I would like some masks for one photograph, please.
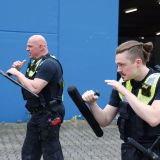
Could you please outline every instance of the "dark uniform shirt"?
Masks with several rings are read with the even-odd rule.
[[[149,141],[155,138],[156,133],[159,133],[159,126],[155,127],[152,127],[138,116],[135,112],[129,105],[128,103],[125,103],[127,106],[127,108],[124,106],[121,105],[124,104],[124,102],[121,101],[118,91],[117,91],[113,89],[111,95],[109,103],[109,105],[116,107],[119,109],[119,113],[120,113],[117,123],[119,127],[120,130],[122,124],[120,121],[121,117],[125,116],[126,120],[125,121],[125,128],[127,128],[122,131],[121,129],[120,132],[120,136],[125,142],[127,137],[131,137],[139,141]],[[148,73],[145,78],[141,81],[139,81],[131,80],[132,90],[131,92],[136,96],[137,96],[139,90],[142,86],[146,79],[150,74],[155,73],[155,71],[151,69],[150,69]],[[155,100],[160,100],[160,79],[157,84],[157,85],[154,97],[152,101],[151,101],[149,105]],[[149,131],[153,129],[155,131]]]
[[[42,62],[36,71],[35,75],[29,79],[32,79],[37,78],[42,79],[48,82],[48,84],[44,87],[40,93],[40,95],[43,95],[44,101],[48,102],[54,99],[58,99],[61,100],[62,98],[63,87],[59,85],[61,85],[61,81],[63,81],[63,76],[62,78],[63,72],[61,66],[58,61],[52,58],[49,58],[50,55],[48,53],[46,56],[42,57]],[[35,98],[36,97],[31,96],[31,98],[23,98],[27,100],[27,102],[26,106],[36,106],[40,105],[40,103],[39,99]],[[28,94],[27,96],[29,97]]]
[[[149,125],[138,116],[131,107],[127,104],[127,107],[120,105],[123,103],[120,98],[119,95],[118,91],[117,91],[113,89],[110,98],[109,105],[111,105],[118,108],[120,114],[118,118],[117,124],[120,132],[120,137],[124,142],[121,146],[121,159],[124,160],[147,160],[151,159],[149,158],[144,154],[138,150],[135,146],[132,146],[130,142],[128,142],[127,138],[130,137],[137,141],[140,144],[146,148],[148,148],[152,146],[160,132],[160,126],[152,127]],[[148,73],[145,78],[141,81],[139,81],[131,80],[132,90],[131,92],[136,96],[137,96],[139,90],[142,86],[146,79],[149,75],[155,72],[154,70],[150,69]],[[160,79],[158,82],[153,100],[160,100]],[[155,153],[159,155],[160,151],[160,149],[159,151],[160,146],[159,144],[151,150],[155,152]],[[122,107],[126,112],[125,108],[127,108],[127,114],[129,115],[127,118],[123,117],[122,112]]]
[[[59,91],[60,93],[60,84],[58,84],[62,77],[62,71],[59,63],[55,60],[49,59],[45,59],[41,66],[39,68],[35,76],[35,78],[43,79],[44,80],[48,82],[47,86],[41,91],[44,92],[45,90],[46,97],[47,99],[52,98],[58,98],[58,96],[62,96],[62,90],[60,94]]]
[[[32,79],[37,78],[42,79],[48,82],[48,83],[42,90],[39,94],[39,98],[37,98],[26,91],[22,89],[24,99],[27,100],[26,107],[31,113],[31,117],[27,125],[27,131],[25,140],[23,145],[22,152],[22,160],[27,160],[32,159],[39,160],[42,154],[45,160],[64,160],[62,151],[59,139],[59,132],[62,121],[63,123],[64,111],[64,107],[61,99],[62,99],[63,86],[61,86],[63,82],[63,73],[62,68],[59,62],[48,54],[42,58],[42,60],[39,59],[37,62],[33,61],[33,62],[29,64],[26,75],[27,78]],[[44,106],[43,104],[44,101]]]

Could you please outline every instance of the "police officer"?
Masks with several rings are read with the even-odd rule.
[[[27,91],[22,89],[23,96],[26,101],[26,107],[31,114],[31,118],[27,124],[27,128],[26,137],[22,149],[22,160],[40,160],[42,155],[44,160],[64,160],[61,147],[59,139],[59,134],[60,126],[63,120],[64,114],[64,107],[62,102],[63,84],[63,73],[61,65],[57,59],[53,56],[48,53],[47,43],[45,39],[42,35],[33,35],[28,39],[26,51],[27,50],[31,59],[26,72],[26,75],[24,75],[19,71],[25,62],[26,61],[17,61],[13,63],[12,68],[7,71],[9,73],[15,76],[19,82],[32,92],[38,94],[39,98],[36,97]]]
[[[121,44],[116,50],[116,54],[115,61],[117,65],[117,70],[121,77],[119,81],[113,80],[105,80],[105,83],[113,87],[112,93],[109,102],[104,109],[101,109],[96,102],[98,98],[92,90],[86,92],[81,96],[89,105],[93,114],[98,122],[102,127],[109,125],[116,115],[119,113],[119,117],[117,122],[119,129],[120,133],[120,137],[124,142],[121,147],[121,156],[122,160],[149,160],[149,158],[133,146],[128,141],[129,138],[132,138],[142,145],[146,148],[149,148],[160,134],[160,73],[156,73],[154,70],[147,67],[146,64],[149,60],[150,54],[152,50],[153,46],[151,42],[145,43],[140,42],[132,40]],[[155,153],[160,154],[160,144],[157,144],[153,149]]]

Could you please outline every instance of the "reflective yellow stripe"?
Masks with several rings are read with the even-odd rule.
[[[126,81],[126,85],[125,83],[127,89],[131,92],[132,88],[130,81]],[[120,92],[119,95],[122,101],[126,101],[126,99]],[[122,78],[118,81],[122,84],[124,82]]]
[[[155,73],[151,74],[150,76],[148,76],[143,85],[141,89],[139,89],[137,97],[138,99],[146,104],[149,104],[152,100],[154,97],[156,89],[157,84],[160,77],[160,73]],[[126,88],[130,91],[132,91],[132,86],[130,82],[131,81],[126,81]],[[145,90],[149,89],[150,95],[148,96],[143,94],[142,92],[142,88],[147,89]],[[122,101],[125,101],[125,98],[120,92],[119,95]],[[123,83],[123,79],[122,78],[118,81],[121,83]]]
[[[38,60],[36,63],[36,67],[35,65],[34,71],[30,70],[30,68],[27,69],[27,74],[30,78],[31,77],[36,73],[38,67],[42,61],[42,59]],[[33,63],[34,63],[34,62],[33,61]],[[31,65],[32,65],[32,64],[31,63]]]

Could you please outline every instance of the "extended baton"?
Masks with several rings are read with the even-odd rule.
[[[39,98],[39,96],[31,91],[31,90],[28,89],[17,81],[10,77],[11,74],[8,74],[1,70],[0,69],[0,74],[15,84],[26,90],[33,95],[38,98]]]
[[[73,101],[75,103],[79,110],[82,114],[90,126],[93,130],[97,137],[102,137],[103,135],[103,131],[100,127],[98,123],[91,112],[82,98],[79,92],[75,86],[71,86],[69,87],[68,88],[68,93]]]
[[[145,155],[151,159],[152,160],[160,160],[160,158],[155,152],[151,151],[150,147],[149,149],[147,149],[132,138],[130,137],[129,136],[128,141],[130,144],[131,144]]]

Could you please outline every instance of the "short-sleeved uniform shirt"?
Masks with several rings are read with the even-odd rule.
[[[59,62],[53,58],[47,58],[51,55],[48,54],[42,58],[44,58],[44,59],[42,63],[38,68],[34,78],[37,78],[42,79],[48,82],[47,86],[45,86],[41,92],[45,97],[45,100],[48,101],[52,100],[52,98],[56,98],[57,97],[62,96],[62,93],[60,93],[60,88],[61,90],[59,83],[63,78],[63,72],[61,66]],[[34,102],[37,101],[36,99]]]

